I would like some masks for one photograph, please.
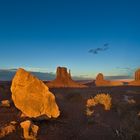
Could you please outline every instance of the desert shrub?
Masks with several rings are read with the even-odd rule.
[[[9,124],[7,124],[1,127],[0,130],[0,138],[3,138],[11,133],[13,133],[16,129],[15,125],[11,123]]]
[[[89,108],[87,108],[86,111],[86,115],[89,116],[93,115],[94,112],[95,111]]]
[[[101,107],[101,109],[103,105],[105,111],[106,110],[110,110],[112,103],[111,104],[112,99],[110,95],[108,94],[100,93],[102,94],[98,94],[94,97],[91,97],[91,98],[87,100],[86,107],[86,112],[87,120],[88,124],[94,124],[94,123],[98,124],[103,125],[103,122],[101,121],[103,121],[101,117],[102,116],[102,112],[99,108]],[[98,112],[96,112],[97,108],[99,109]]]
[[[101,93],[103,94],[98,94],[93,98],[92,96],[92,98],[87,100],[87,106],[86,104],[87,108],[94,106],[98,105],[96,104],[100,104],[104,105],[104,109],[106,110],[110,110],[111,106],[111,101],[112,99],[110,95],[108,94],[107,94]]]

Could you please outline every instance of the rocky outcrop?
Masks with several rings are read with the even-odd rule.
[[[104,79],[104,75],[101,73],[99,73],[96,78],[96,81],[103,81]]]
[[[96,78],[95,84],[97,85],[95,86],[110,86],[110,81],[108,81],[104,79],[104,75],[101,73],[99,73]]]
[[[129,81],[129,85],[136,86],[140,86],[140,69],[138,69],[137,71],[136,69],[135,76],[135,80],[130,82]]]
[[[13,121],[11,122],[9,123],[11,124],[5,124],[4,126],[0,127],[0,139],[2,139],[3,137],[3,140],[5,136],[6,136],[16,131],[16,123],[17,122]]]
[[[96,78],[95,82],[96,86],[122,86],[123,84],[123,82],[119,81],[111,81],[105,80],[104,75],[101,73],[99,73]]]
[[[140,81],[140,69],[138,69],[135,73],[135,81]]]
[[[33,124],[30,120],[26,120],[26,121],[20,123],[20,125],[23,130],[23,135],[24,139],[32,140],[36,140],[37,135],[39,128],[38,126]]]
[[[3,107],[10,107],[10,101],[8,100],[2,100],[0,106]]]
[[[125,84],[121,81],[110,81],[110,86],[123,86]]]
[[[41,81],[32,75],[28,72],[23,69],[19,68],[21,69],[18,69],[14,78],[13,79],[11,87],[12,97],[12,99],[16,107],[24,114],[28,117],[33,118],[38,118],[45,119],[53,117],[53,118],[57,118],[60,114],[60,112],[55,100],[55,96],[51,93],[46,85]]]
[[[55,88],[67,87],[74,88],[81,88],[86,87],[86,86],[76,82],[72,80],[70,70],[68,74],[67,69],[68,68],[62,67],[58,67],[56,73],[56,79],[48,83],[47,84],[48,87]]]

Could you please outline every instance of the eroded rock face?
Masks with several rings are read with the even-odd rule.
[[[31,118],[39,118],[41,117],[42,119],[49,118],[54,117],[52,118],[57,118],[60,114],[60,112],[55,100],[55,96],[50,92],[48,88],[43,82],[32,75],[28,72],[23,69],[19,68],[21,69],[18,69],[12,82],[11,89],[12,95],[12,99],[15,105],[22,113]]]
[[[140,81],[140,69],[138,69],[135,73],[135,79],[136,81]]]
[[[67,81],[71,79],[71,75],[67,72],[67,68],[63,67],[58,67],[57,70],[56,75],[56,79],[62,81],[66,82]]]
[[[104,75],[101,73],[99,73],[96,78],[96,81],[103,81],[104,79]]]
[[[101,73],[99,73],[96,78],[95,84],[97,85],[95,86],[122,86],[123,84],[123,82],[119,81],[111,81],[105,80],[104,75]]]
[[[56,75],[56,79],[48,83],[47,82],[47,86],[52,88],[53,87],[59,88],[61,87],[65,87],[78,88],[82,88],[87,86],[78,83],[72,80],[70,70],[68,74],[67,69],[68,68],[62,67],[58,67],[57,70]]]
[[[101,73],[99,73],[96,78],[95,84],[97,85],[95,86],[110,86],[110,81],[104,80],[104,75]]]
[[[20,123],[20,125],[23,130],[23,135],[24,139],[36,140],[37,135],[39,128],[38,126],[33,124],[30,120],[26,120],[26,121]]]
[[[135,80],[130,82],[129,85],[136,86],[140,86],[140,69],[138,69],[135,73]]]
[[[5,107],[10,107],[10,101],[8,100],[2,100],[0,106]]]

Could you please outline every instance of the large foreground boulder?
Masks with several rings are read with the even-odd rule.
[[[73,80],[72,81],[70,70],[68,74],[67,69],[68,68],[62,67],[58,67],[56,73],[56,79],[48,83],[47,84],[48,87],[55,88],[67,87],[72,88],[82,88],[86,87],[86,86],[76,82]]]
[[[140,69],[138,69],[135,73],[135,80],[130,82],[129,81],[129,85],[136,86],[140,86]]]
[[[33,118],[52,118],[50,117],[57,118],[60,114],[60,112],[55,100],[55,96],[50,92],[48,88],[43,82],[32,75],[28,72],[23,69],[19,68],[21,69],[18,69],[14,78],[13,79],[11,89],[12,95],[12,99],[16,107],[24,114],[28,117]]]

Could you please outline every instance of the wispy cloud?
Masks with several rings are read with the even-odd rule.
[[[51,72],[47,72],[47,70],[45,69],[36,68],[32,68],[28,67],[29,68],[25,67],[27,68],[24,67],[24,69],[25,69],[37,77],[42,80],[51,80],[55,79],[56,75],[56,73]],[[16,68],[11,68],[13,69],[8,68],[10,69],[0,69],[0,81],[8,81],[12,80],[17,70]],[[80,76],[73,76],[71,77],[75,80],[84,80],[89,78],[83,77],[86,75],[82,75]]]
[[[116,70],[121,72],[128,73],[126,74],[131,75],[135,72],[136,68],[126,67],[116,67]]]
[[[116,70],[119,72],[129,76],[132,78],[134,78],[134,75],[135,71],[139,68],[137,67],[116,67]]]
[[[16,68],[14,69],[0,69],[0,81],[8,81],[12,80],[17,70]],[[39,79],[44,80],[51,80],[55,78],[55,73],[49,72],[43,72],[37,71],[33,71],[30,69],[26,69],[26,70],[31,72],[31,73],[39,78]],[[35,70],[37,69],[32,69]]]
[[[6,68],[0,69],[0,70],[7,71],[15,71],[19,68],[22,68],[28,71],[35,72],[44,72],[45,73],[51,71],[47,69],[49,68],[34,67],[27,67],[21,66],[23,67],[18,66],[20,67],[12,68]]]
[[[132,79],[132,77],[128,75],[119,75],[117,76],[106,76],[104,77],[108,80],[114,80],[127,79]]]
[[[49,71],[48,68],[35,67],[24,67],[24,69],[28,70],[26,71],[39,72],[44,72],[45,73]]]
[[[116,69],[129,71],[133,69],[129,67],[116,67]]]
[[[105,43],[102,47],[99,47],[94,49],[90,49],[88,52],[96,55],[97,54],[101,52],[106,51],[109,49],[109,43]]]

